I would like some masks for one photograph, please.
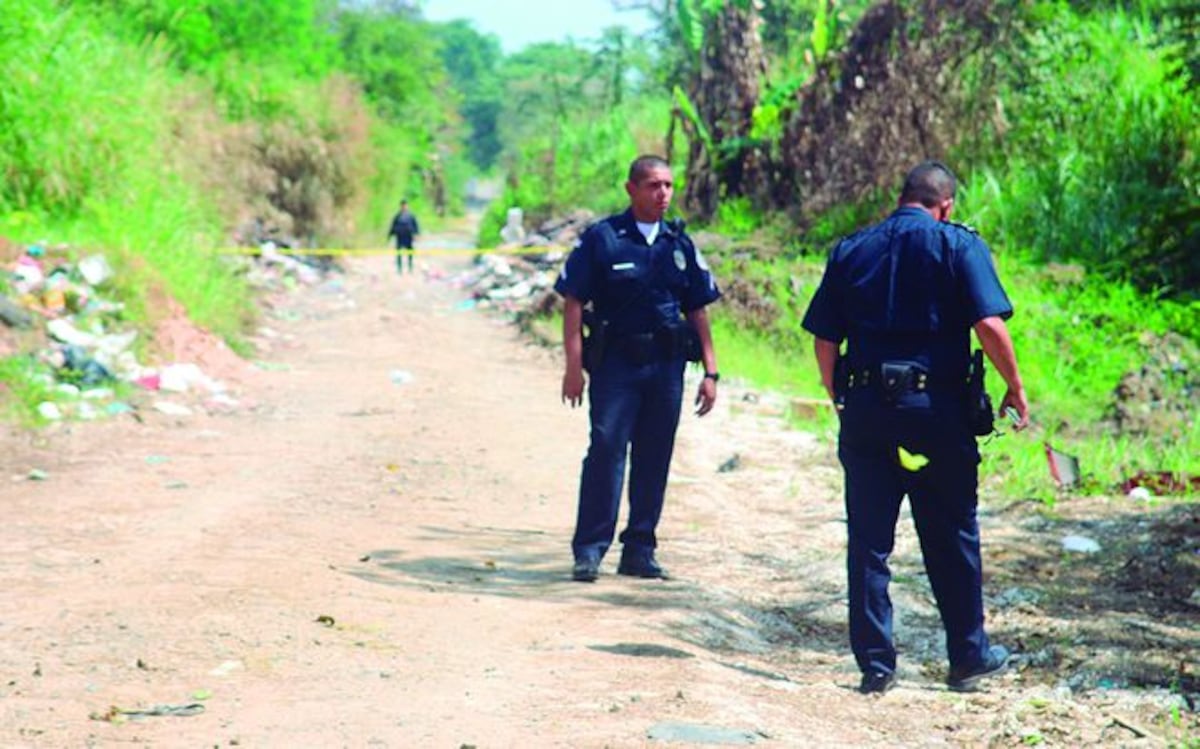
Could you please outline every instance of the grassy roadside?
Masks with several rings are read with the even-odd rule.
[[[1118,404],[1115,392],[1127,374],[1156,369],[1167,373],[1154,386],[1177,405],[1190,403],[1193,414],[1198,396],[1194,385],[1200,362],[1195,341],[1169,332],[1194,325],[1195,309],[1183,304],[1152,299],[1125,284],[1098,280],[1077,267],[1033,265],[1011,257],[997,256],[997,265],[1017,312],[1010,322],[1035,424],[1024,434],[993,439],[984,446],[982,470],[992,491],[1011,499],[1033,498],[1051,504],[1060,496],[1048,473],[1045,442],[1080,459],[1083,478],[1081,491],[1097,494],[1113,493],[1121,482],[1140,471],[1166,471],[1200,475],[1200,425],[1158,403],[1127,403],[1126,409],[1163,409],[1161,431],[1118,431],[1114,422]],[[823,398],[809,337],[797,329],[812,290],[807,283],[792,284],[799,294],[780,293],[778,262],[758,279],[749,279],[774,296],[774,307],[786,309],[766,331],[737,324],[731,311],[719,305],[714,312],[714,329],[723,373],[761,387],[804,398]],[[821,260],[804,259],[792,262],[791,277],[811,278],[820,273]],[[834,429],[830,419],[798,420],[798,428],[824,432]],[[1003,395],[1003,382],[993,374],[987,382],[995,403]]]

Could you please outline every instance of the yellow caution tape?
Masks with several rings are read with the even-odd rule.
[[[512,255],[530,255],[549,254],[557,252],[568,253],[570,248],[554,246],[540,246],[536,247],[502,248],[443,248],[425,247],[401,250],[385,248],[276,248],[274,252],[284,255],[344,256],[357,255],[474,255],[489,254]],[[254,247],[238,248],[219,248],[214,251],[220,254],[243,255],[264,255],[264,250]]]

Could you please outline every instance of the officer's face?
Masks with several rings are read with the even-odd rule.
[[[673,195],[673,177],[670,169],[663,167],[654,167],[644,171],[637,181],[626,182],[626,190],[629,195],[634,216],[637,220],[648,223],[660,220],[668,209]]]

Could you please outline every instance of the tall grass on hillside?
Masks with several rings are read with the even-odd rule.
[[[136,48],[112,40],[91,17],[48,0],[11,0],[0,15],[0,72],[5,82],[0,102],[0,170],[7,176],[0,186],[0,210],[34,208],[51,213],[81,211],[86,200],[110,187],[130,161],[154,157],[155,110],[162,105],[163,83],[160,66],[161,58],[154,47]]]
[[[116,282],[136,318],[145,321],[144,294],[155,285],[176,297],[198,321],[231,338],[240,332],[250,312],[248,290],[206,250],[219,242],[221,224],[208,195],[176,174],[178,152],[171,130],[172,95],[179,82],[156,44],[134,46],[119,40],[98,17],[44,0],[13,0],[0,17],[0,75],[7,81],[0,102],[0,168],[8,177],[0,188],[0,213],[23,209],[36,219],[26,224],[26,241],[49,236],[94,251],[109,251],[122,271]]]

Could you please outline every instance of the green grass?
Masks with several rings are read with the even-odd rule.
[[[775,344],[765,336],[738,326],[716,311],[712,316],[713,339],[719,343],[718,352],[720,367],[725,377],[744,380],[757,386],[786,393],[817,396],[821,388],[816,376],[816,370],[811,351],[795,351],[782,355]]]
[[[0,358],[0,415],[4,420],[27,426],[37,425],[43,420],[38,416],[37,407],[41,402],[54,400],[53,387],[41,378],[48,370],[31,356],[25,355]]]
[[[981,446],[984,493],[1007,499],[1034,498],[1051,504],[1061,497],[1050,476],[1044,446],[1046,442],[1080,459],[1086,493],[1111,494],[1124,479],[1139,471],[1173,471],[1200,475],[1200,428],[1192,421],[1180,433],[1143,436],[1116,435],[1107,421],[1114,389],[1124,373],[1139,369],[1148,358],[1142,336],[1174,330],[1189,314],[1188,306],[1143,295],[1129,284],[1104,282],[1080,269],[1048,267],[1003,255],[996,257],[999,271],[1017,311],[1010,323],[1035,425],[1017,435],[998,422],[1004,436],[991,439]],[[808,336],[797,327],[814,289],[812,282],[782,283],[783,278],[816,278],[824,260],[801,259],[753,266],[757,283],[785,311],[771,331],[755,330],[736,323],[730,311],[717,304],[712,314],[715,340],[722,374],[754,386],[802,398],[824,398]],[[824,434],[835,428],[834,421],[823,414],[815,420],[797,422],[797,427]],[[1004,383],[992,372],[987,385],[995,403],[1000,403]]]

